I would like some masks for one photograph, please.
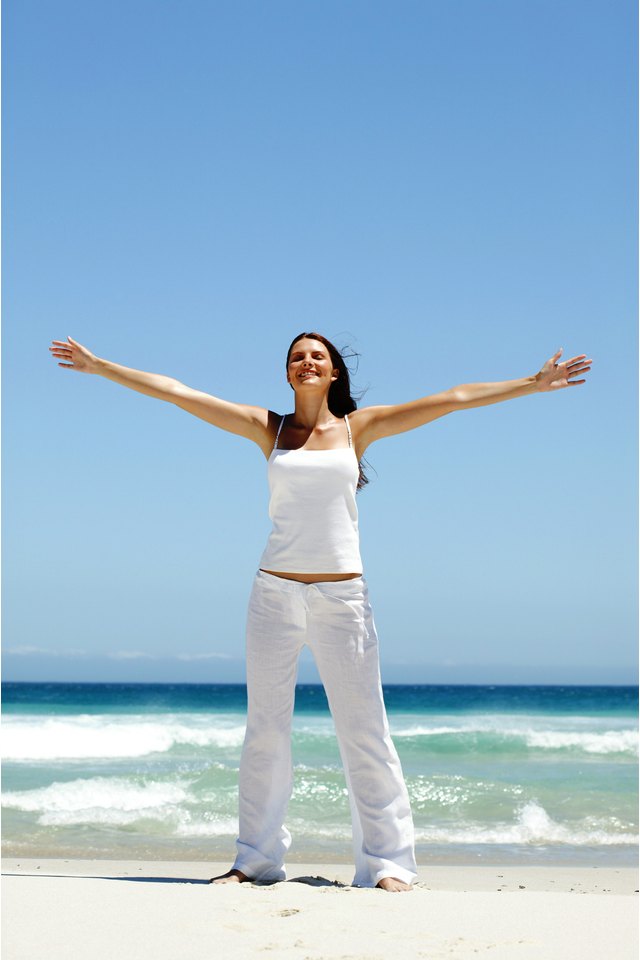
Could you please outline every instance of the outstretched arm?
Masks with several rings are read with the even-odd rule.
[[[59,367],[100,375],[124,386],[155,398],[170,402],[190,413],[220,428],[252,440],[258,444],[268,457],[275,432],[275,415],[263,408],[230,402],[191,388],[174,378],[134,369],[97,357],[82,345],[68,336],[68,342],[54,340],[50,350],[53,356],[60,358]]]
[[[535,393],[545,392],[585,383],[585,379],[575,380],[573,378],[590,370],[591,360],[587,360],[584,354],[563,362],[557,362],[562,353],[562,348],[547,361],[536,375],[508,381],[463,384],[404,404],[364,408],[350,416],[358,431],[357,448],[360,457],[369,444],[376,440],[416,428],[449,413],[495,403]]]

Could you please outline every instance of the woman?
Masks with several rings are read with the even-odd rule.
[[[293,783],[290,740],[297,658],[305,642],[313,652],[333,716],[349,794],[356,868],[353,884],[395,892],[410,890],[416,873],[412,816],[401,766],[389,732],[380,679],[377,637],[359,552],[356,490],[367,482],[359,464],[368,446],[377,440],[418,427],[449,413],[586,382],[573,379],[591,368],[585,354],[560,363],[561,349],[535,375],[505,382],[466,384],[404,404],[356,409],[344,360],[336,348],[324,337],[314,332],[297,335],[289,349],[286,362],[287,379],[295,394],[295,412],[282,416],[263,408],[228,402],[190,388],[175,379],[131,369],[99,358],[70,337],[49,347],[61,367],[100,375],[145,394],[170,402],[218,427],[256,442],[267,459],[271,495],[269,511],[274,524],[254,581],[248,611],[246,646],[248,714],[239,775],[239,831],[236,861],[227,873],[210,881],[216,883],[285,880],[284,859],[292,838],[283,823]]]

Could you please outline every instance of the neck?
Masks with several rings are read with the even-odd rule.
[[[320,395],[301,397],[296,393],[294,419],[295,424],[306,428],[312,430],[316,427],[327,423],[336,419],[329,409],[326,394]]]

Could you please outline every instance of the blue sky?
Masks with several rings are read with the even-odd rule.
[[[285,347],[302,329],[317,329],[361,354],[354,380],[366,404],[402,402],[458,384],[531,376],[557,348],[595,360],[587,385],[458,413],[369,448],[372,482],[359,499],[363,556],[380,639],[383,679],[389,682],[635,682],[637,618],[636,279],[636,9],[622,0],[285,2],[12,0],[4,6],[3,638],[5,679],[242,681],[245,608],[268,528],[266,466],[258,448],[165,404],[96,377],[60,370],[48,353],[49,342],[70,335],[109,360],[168,375],[221,397],[289,411],[292,399],[284,378]],[[299,678],[317,676],[305,651]]]

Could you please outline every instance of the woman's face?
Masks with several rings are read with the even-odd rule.
[[[303,338],[294,344],[289,357],[287,372],[287,379],[296,392],[323,389],[327,391],[333,381],[337,379],[339,371],[332,367],[331,357],[327,348],[322,342],[307,338]]]

